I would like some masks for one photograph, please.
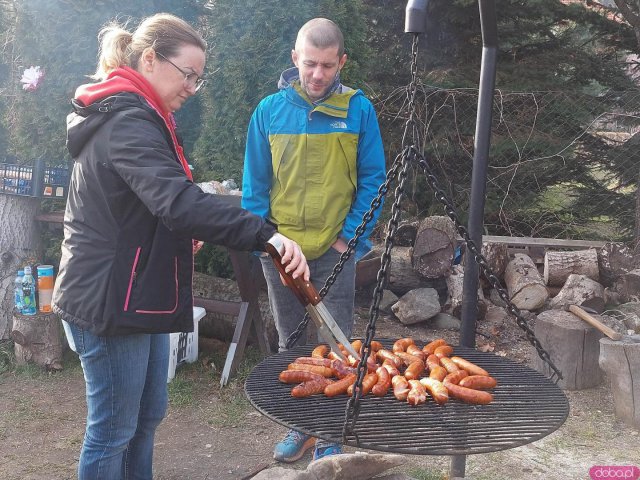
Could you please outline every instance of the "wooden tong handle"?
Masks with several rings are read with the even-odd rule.
[[[280,251],[282,244],[278,242],[278,245],[274,245],[270,240],[265,245],[267,253],[271,256],[275,265],[288,287],[291,289],[303,306],[307,306],[309,304],[316,306],[321,300],[318,292],[312,283],[306,281],[301,277],[296,278],[294,279],[291,274],[285,271],[286,265],[282,263],[282,256]]]

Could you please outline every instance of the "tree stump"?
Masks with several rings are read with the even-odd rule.
[[[12,327],[12,314],[14,306],[14,282],[18,269],[26,265],[35,263],[40,256],[40,237],[39,226],[35,218],[40,208],[40,198],[12,195],[0,193],[0,217],[2,221],[2,228],[0,228],[0,340],[9,339]]]
[[[544,304],[548,297],[548,292],[538,271],[536,266],[528,255],[516,253],[508,264],[505,270],[505,283],[511,300],[519,309],[530,310],[535,310],[541,308]]]
[[[599,366],[600,347],[599,341],[603,336],[600,332],[569,312],[558,310],[549,310],[538,314],[535,324],[534,333],[543,347],[549,354],[552,362],[562,372],[563,378],[557,384],[562,388],[568,390],[578,390],[595,387],[602,382],[602,372]],[[551,375],[551,369],[537,354],[534,361],[534,368],[547,376]]]
[[[640,343],[633,343],[629,341],[614,341],[608,338],[601,338],[600,343],[600,353],[599,362],[601,367],[610,379],[614,402],[614,411],[616,418],[640,430]]]
[[[414,244],[412,256],[413,268],[422,276],[426,278],[439,278],[448,274],[452,265],[456,244],[456,231],[454,223],[448,217],[442,216],[433,216],[426,218],[420,222]]]
[[[442,311],[456,317],[460,318],[463,296],[464,268],[460,265],[455,265],[452,270],[451,274],[446,279],[448,295],[447,301],[443,307]],[[478,310],[478,319],[484,319],[488,308],[487,302],[485,298],[481,287],[479,285],[478,292],[478,298],[477,302]]]
[[[571,274],[558,294],[549,302],[549,307],[563,309],[571,305],[575,305],[593,308],[599,313],[603,312],[605,304],[604,291],[604,287],[600,284],[584,275]]]
[[[545,254],[544,263],[544,280],[546,285],[552,286],[563,285],[566,281],[570,274],[577,274],[584,275],[596,281],[599,281],[599,272],[597,251],[591,247],[591,249],[572,251],[549,251]]]
[[[13,326],[11,337],[15,343],[14,347],[17,365],[22,365],[31,362],[44,367],[48,370],[62,370],[63,347],[60,321],[57,315],[53,313],[39,313],[30,316],[14,313],[13,318]]]
[[[394,238],[394,246],[401,246],[410,247],[414,246],[415,241],[417,233],[419,222],[415,221],[413,222],[409,222],[401,223],[397,228]]]

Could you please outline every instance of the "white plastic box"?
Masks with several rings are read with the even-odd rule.
[[[170,356],[169,362],[167,383],[175,377],[175,371],[178,365],[185,363],[192,363],[196,361],[198,356],[198,325],[200,320],[205,316],[206,312],[204,308],[193,306],[194,331],[190,333],[170,333],[170,348],[169,352]]]

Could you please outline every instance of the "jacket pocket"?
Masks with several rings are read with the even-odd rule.
[[[153,258],[153,251],[149,256],[142,248],[138,246],[131,267],[123,311],[147,314],[168,314],[173,313],[177,310],[179,297],[178,260],[177,256],[161,258]]]

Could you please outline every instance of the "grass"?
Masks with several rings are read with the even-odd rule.
[[[439,470],[429,468],[429,469],[418,467],[409,470],[408,475],[416,480],[445,480],[448,478],[447,474],[444,474]]]

